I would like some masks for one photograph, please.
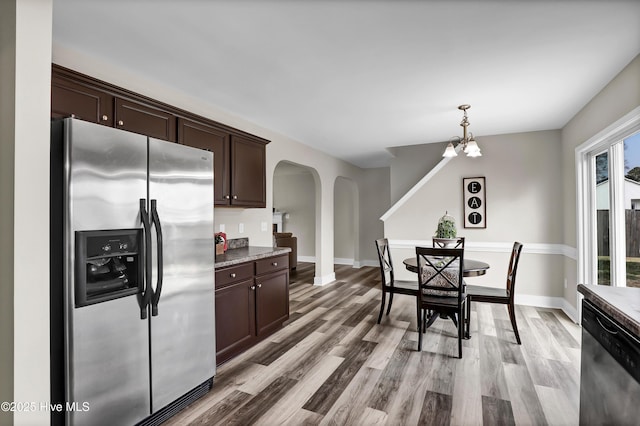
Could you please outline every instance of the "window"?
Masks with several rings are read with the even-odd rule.
[[[595,227],[597,240],[596,244],[597,284],[636,287],[640,287],[640,214],[634,202],[640,194],[640,133],[610,144],[604,152],[596,150],[589,153],[594,171],[591,183],[595,190],[596,202],[596,210],[592,216],[596,220],[591,222]]]
[[[640,108],[636,110],[576,149],[578,238],[578,276],[579,282],[591,284],[640,287],[640,139]]]

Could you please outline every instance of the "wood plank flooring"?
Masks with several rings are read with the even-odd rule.
[[[368,267],[358,269],[336,265],[337,281],[324,287],[313,287],[314,264],[301,263],[291,276],[290,295],[290,318],[285,327],[247,352],[219,367],[212,391],[169,421],[165,425],[486,425],[507,424],[530,425],[578,425],[579,400],[580,328],[560,311],[517,305],[516,312],[522,345],[516,344],[505,305],[473,303],[471,315],[471,339],[463,341],[463,359],[457,359],[457,331],[450,320],[438,319],[423,337],[423,351],[418,352],[414,298],[396,294],[390,315],[384,317],[380,326],[376,323],[381,301],[379,269]]]

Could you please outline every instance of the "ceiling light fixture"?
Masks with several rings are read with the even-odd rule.
[[[467,115],[467,110],[471,107],[467,103],[459,106],[458,109],[463,111],[463,118],[460,124],[463,128],[463,136],[462,138],[455,136],[450,139],[445,151],[442,157],[453,157],[457,156],[457,151],[453,144],[454,141],[458,142],[458,146],[462,145],[462,150],[470,157],[478,157],[482,155],[480,149],[475,140],[472,133],[467,134],[467,128],[470,124]]]

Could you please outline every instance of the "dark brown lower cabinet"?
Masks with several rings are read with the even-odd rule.
[[[216,358],[218,364],[241,352],[251,346],[256,334],[255,311],[255,291],[251,289],[254,285],[253,278],[249,280],[232,284],[215,292],[216,318]]]
[[[219,269],[216,273],[215,307],[216,311],[216,363],[219,365],[246,350],[282,327],[283,322],[289,318],[289,278],[288,255],[281,255]],[[250,271],[251,277],[247,276]]]
[[[257,295],[256,300],[256,326],[258,335],[263,335],[268,334],[280,328],[283,322],[287,320],[289,316],[288,281],[288,269],[286,270],[255,278]]]

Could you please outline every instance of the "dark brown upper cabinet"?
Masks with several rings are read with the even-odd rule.
[[[214,152],[214,202],[216,206],[239,207],[266,207],[266,145],[269,141],[152,99],[60,66],[52,64],[52,118],[73,117],[110,126],[164,140],[175,142]]]
[[[178,143],[214,152],[214,201],[216,206],[245,207],[266,207],[266,202],[266,145],[265,141],[252,139],[244,136],[232,134],[229,130],[188,119],[178,118]]]
[[[262,142],[256,141],[243,136],[231,135],[231,165],[230,169],[231,175],[231,205],[251,207],[266,207],[266,144]]]
[[[53,75],[51,83],[51,118],[58,118],[73,117],[83,120],[101,124],[112,127],[114,122],[113,117],[113,96],[104,92],[80,83],[75,82],[61,76]]]
[[[170,113],[139,102],[127,99],[115,98],[115,127],[136,133],[142,134],[159,139],[176,142],[176,117]]]
[[[209,151],[214,153],[214,201],[215,205],[229,205],[230,193],[230,180],[228,171],[230,158],[229,150],[230,148],[229,144],[230,136],[228,131],[222,130],[206,124],[186,119],[178,118],[178,142],[185,145]]]

